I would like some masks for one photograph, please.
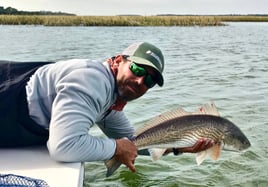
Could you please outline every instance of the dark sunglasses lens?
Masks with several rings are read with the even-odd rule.
[[[146,70],[142,67],[141,67],[134,63],[132,63],[131,62],[130,69],[135,75],[139,77],[143,76],[147,74]]]
[[[149,88],[151,88],[155,86],[155,84],[156,84],[151,75],[147,75],[145,79],[145,85]]]
[[[133,73],[137,76],[139,77],[144,76],[146,75],[145,80],[145,84],[148,88],[152,88],[156,84],[151,75],[148,74],[145,68],[141,67],[134,63],[131,63],[130,65],[130,69],[132,72]]]

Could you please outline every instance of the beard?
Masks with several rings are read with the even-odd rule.
[[[125,101],[131,101],[136,99],[143,95],[143,94],[140,90],[138,85],[136,85],[138,84],[129,80],[127,80],[123,82],[118,82],[118,94],[120,98],[121,99]]]

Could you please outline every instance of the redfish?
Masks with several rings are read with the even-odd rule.
[[[150,121],[142,128],[137,130],[134,137],[131,141],[138,147],[138,150],[147,149],[154,160],[161,158],[167,148],[175,148],[192,147],[199,139],[204,138],[215,141],[214,146],[204,151],[197,153],[196,158],[197,165],[200,165],[205,159],[208,154],[212,159],[217,160],[220,156],[222,150],[237,151],[241,151],[249,148],[251,144],[243,132],[233,123],[227,119],[219,116],[219,113],[214,103],[202,105],[197,112],[190,113],[182,109],[176,109],[162,114],[154,118]],[[116,169],[122,164],[114,158],[105,162],[107,169],[107,177],[113,174]]]

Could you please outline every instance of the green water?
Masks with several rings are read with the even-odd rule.
[[[141,98],[128,104],[125,111],[135,127],[141,126],[150,118],[168,110],[175,108],[182,107],[190,111],[196,110],[200,105],[211,101],[215,102],[222,116],[232,121],[246,134],[252,145],[249,149],[241,153],[223,151],[219,161],[208,159],[198,167],[195,161],[195,154],[185,154],[177,156],[169,155],[156,162],[151,161],[150,157],[139,156],[136,161],[137,173],[131,173],[126,167],[122,166],[109,178],[105,178],[106,168],[102,162],[85,163],[85,177],[84,186],[151,186],[163,186],[167,187],[184,186],[190,187],[217,186],[268,187],[268,122],[267,118],[268,112],[268,23],[232,23],[228,26],[220,27],[53,27],[31,26],[0,26],[0,59],[7,60],[29,61],[38,60],[53,60],[77,58],[105,59],[110,56],[121,52],[123,48],[136,41],[148,41],[154,43],[163,50],[166,62],[164,74],[165,78],[165,87],[155,87]],[[90,133],[97,136],[103,136],[97,128],[93,128]]]

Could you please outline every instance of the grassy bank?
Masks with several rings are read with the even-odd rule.
[[[52,16],[30,15],[0,15],[0,24],[5,25],[33,25],[56,26],[219,26],[224,25],[223,22],[234,21],[268,21],[268,16]]]
[[[268,16],[243,16],[235,15],[233,16],[217,16],[221,21],[228,22],[268,22]]]

